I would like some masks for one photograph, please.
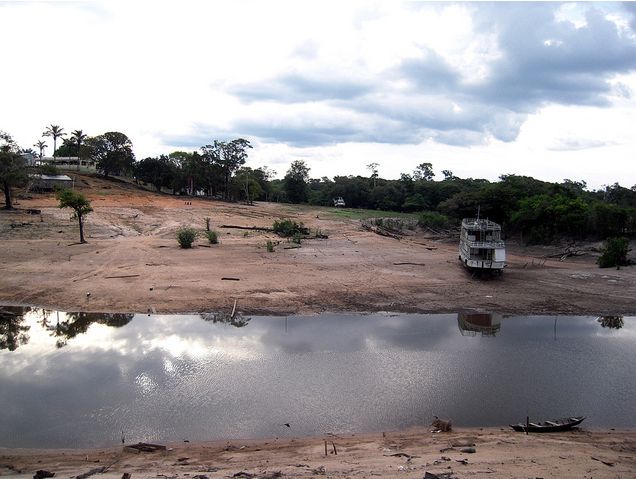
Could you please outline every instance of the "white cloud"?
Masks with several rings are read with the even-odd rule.
[[[619,180],[627,186],[636,183],[633,161],[636,141],[628,130],[636,113],[635,91],[636,45],[632,18],[621,4],[507,4],[449,3],[238,1],[200,2],[190,1],[0,2],[0,37],[6,74],[0,77],[3,94],[0,128],[9,131],[24,148],[33,145],[47,124],[58,123],[68,131],[80,128],[92,135],[115,129],[132,137],[138,159],[188,146],[195,148],[214,139],[240,134],[254,141],[251,164],[271,163],[282,175],[293,159],[305,159],[315,176],[368,173],[364,165],[377,160],[382,175],[395,178],[423,161],[432,161],[436,170],[450,169],[460,176],[496,178],[499,174],[513,172],[556,181],[566,177],[585,179],[592,186]]]

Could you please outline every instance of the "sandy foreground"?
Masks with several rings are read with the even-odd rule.
[[[348,436],[334,435],[312,438],[186,443],[168,444],[168,451],[149,453],[126,453],[122,447],[84,450],[32,450],[0,449],[0,474],[18,477],[31,477],[38,469],[57,473],[55,477],[77,477],[90,471],[96,472],[94,479],[121,478],[124,473],[130,473],[132,478],[207,478],[352,477],[423,478],[427,472],[442,477],[465,478],[636,478],[636,431],[575,431],[564,433],[526,435],[506,430],[490,428],[486,429],[461,429],[451,433],[430,433],[426,429]],[[460,452],[467,444],[473,444],[474,453]]]
[[[51,195],[35,195],[18,201],[18,211],[0,213],[0,304],[32,305],[65,311],[150,312],[157,313],[230,310],[235,300],[243,314],[312,314],[328,311],[454,312],[468,310],[516,314],[636,314],[636,267],[605,271],[596,267],[594,252],[559,261],[560,247],[527,248],[508,243],[508,268],[501,279],[477,279],[466,273],[457,262],[457,240],[416,233],[397,240],[363,230],[357,220],[337,218],[331,209],[261,203],[252,206],[179,198],[136,190],[130,186],[84,177],[76,184],[91,200],[95,210],[88,218],[86,229],[88,244],[78,244],[78,230],[68,210],[60,210]],[[0,448],[0,475],[31,477],[39,469],[55,472],[57,477],[72,477],[106,467],[96,478],[121,478],[126,471],[134,478],[181,477],[390,477],[421,478],[428,472],[448,477],[527,478],[632,478],[636,477],[636,431],[586,431],[541,435],[526,435],[503,429],[458,429],[452,433],[433,434],[424,429],[398,432],[307,438],[169,444],[166,452],[132,454],[117,448],[82,450],[29,450]],[[291,218],[330,236],[326,239],[304,240],[300,249],[268,232],[225,228],[221,225],[270,227],[274,219]],[[174,232],[182,225],[204,229],[206,216],[220,234],[221,245],[209,245],[203,237],[191,251],[178,248]],[[463,453],[453,444],[474,443],[476,453]],[[273,253],[266,252],[266,240],[280,241]],[[27,209],[41,210],[38,214],[27,214]]]

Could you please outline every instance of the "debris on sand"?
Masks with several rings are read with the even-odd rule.
[[[451,420],[442,420],[435,416],[434,415],[434,419],[431,425],[431,432],[452,432],[452,425]]]
[[[149,452],[166,451],[167,447],[163,445],[144,443],[141,442],[133,445],[126,446],[122,449],[126,452],[140,453],[143,452]]]

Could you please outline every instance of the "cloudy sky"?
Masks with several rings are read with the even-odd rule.
[[[377,161],[381,177],[396,178],[423,162],[431,162],[439,180],[443,169],[452,170],[457,176],[496,179],[500,174],[515,173],[552,181],[585,180],[592,189],[616,182],[629,187],[636,184],[636,3],[439,3],[372,1],[136,1],[0,1],[0,42],[2,49],[0,128],[12,134],[22,147],[32,147],[48,124],[59,124],[69,132],[78,128],[91,135],[117,130],[130,136],[138,159],[176,150],[194,150],[216,139],[248,138],[253,144],[249,166],[270,166],[282,177],[292,160],[306,160],[312,177],[368,173],[367,164]]]

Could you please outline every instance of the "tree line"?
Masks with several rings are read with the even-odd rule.
[[[458,223],[463,217],[481,216],[500,223],[507,234],[519,234],[526,243],[547,243],[563,237],[575,239],[603,239],[611,236],[630,235],[636,231],[636,186],[625,188],[616,183],[598,190],[588,190],[585,182],[566,179],[559,183],[545,182],[528,176],[502,175],[498,181],[458,177],[448,170],[442,170],[443,180],[436,181],[432,163],[420,163],[413,172],[401,174],[400,179],[384,179],[380,177],[377,163],[368,164],[369,175],[310,178],[310,167],[302,160],[293,161],[282,180],[274,178],[276,172],[268,167],[252,168],[245,166],[251,147],[250,141],[241,138],[225,141],[215,140],[195,151],[182,151],[136,160],[130,139],[121,132],[109,132],[93,137],[85,135],[82,130],[76,130],[66,138],[63,129],[52,124],[43,133],[43,137],[52,137],[54,144],[54,156],[68,156],[95,161],[98,171],[105,176],[122,175],[152,186],[156,191],[174,194],[199,195],[233,201],[252,201],[257,200],[332,206],[334,198],[343,197],[348,207],[412,213],[420,213],[422,223],[437,226],[447,226]],[[11,207],[10,188],[24,179],[24,167],[19,154],[29,150],[20,150],[8,134],[0,131],[0,184],[5,192],[5,207]],[[41,158],[43,144],[38,142]],[[62,142],[58,149],[56,143],[61,137]]]

